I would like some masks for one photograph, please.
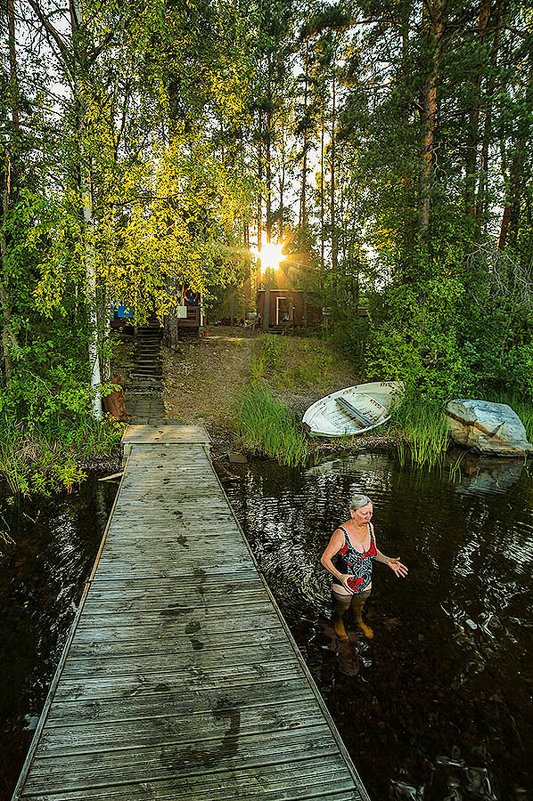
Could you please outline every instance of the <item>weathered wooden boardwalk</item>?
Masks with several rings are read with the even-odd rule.
[[[200,429],[163,425],[130,428],[126,438],[127,466],[96,564],[84,595],[13,798],[43,801],[121,801],[132,800],[187,801],[326,799],[333,801],[367,801],[367,795],[318,692],[253,559],[209,459],[206,434]]]

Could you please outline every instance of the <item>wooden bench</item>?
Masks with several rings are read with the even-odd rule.
[[[342,398],[335,398],[336,402],[349,414],[364,426],[368,427],[376,425],[376,421],[369,418],[360,412],[350,403],[346,399]]]

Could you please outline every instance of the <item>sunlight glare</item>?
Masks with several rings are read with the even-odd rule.
[[[270,242],[263,244],[261,251],[257,253],[257,257],[261,260],[261,273],[264,273],[268,269],[278,270],[281,262],[286,261],[286,256],[282,253],[283,246]]]

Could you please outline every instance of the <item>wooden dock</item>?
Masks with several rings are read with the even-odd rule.
[[[370,801],[317,689],[254,560],[211,464],[205,430],[168,425],[130,427],[125,435],[127,465],[101,547],[57,671],[13,799],[45,801],[187,801],[327,799],[331,801]]]

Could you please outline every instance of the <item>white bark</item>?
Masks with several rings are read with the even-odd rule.
[[[97,281],[96,266],[93,249],[93,244],[90,240],[93,231],[94,221],[90,175],[84,160],[82,151],[80,161],[80,189],[83,206],[85,245],[84,249],[86,289],[89,313],[89,344],[88,348],[93,416],[98,421],[102,421],[102,410],[100,394],[101,377],[98,350],[97,288]],[[81,22],[83,13],[82,0],[72,0],[70,7],[73,37]],[[77,91],[81,100],[82,116],[84,111],[83,94],[83,88],[78,84]],[[80,128],[83,129],[84,122],[82,117]]]
[[[93,414],[96,420],[102,421],[102,411],[99,390],[101,383],[101,378],[98,351],[97,289],[96,268],[92,243],[86,241],[85,248],[85,259],[86,289],[89,311],[89,326],[90,330],[89,349],[89,360],[91,375],[90,383],[91,385]],[[82,177],[81,189],[83,201],[83,214],[86,232],[92,231],[93,221],[93,213],[90,183]],[[82,165],[82,176],[84,168]]]

